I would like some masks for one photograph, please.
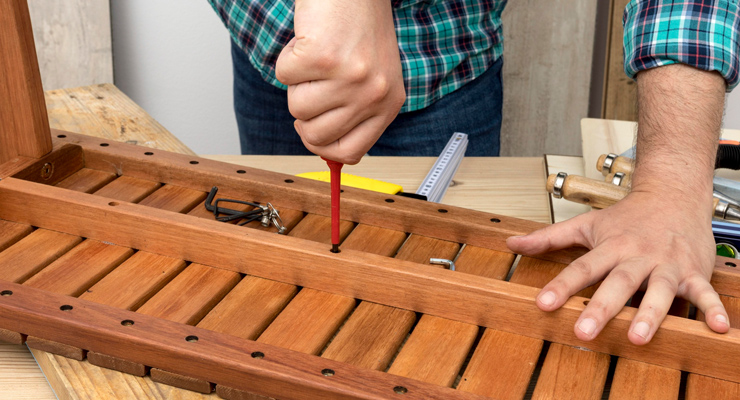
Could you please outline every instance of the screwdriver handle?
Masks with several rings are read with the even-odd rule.
[[[548,177],[547,184],[547,191],[570,201],[588,205],[594,208],[605,208],[614,204],[626,196],[629,191],[627,188],[609,183],[580,176],[561,173],[559,174],[552,174]]]
[[[622,156],[618,156],[615,154],[612,153],[608,154],[603,154],[598,158],[596,168],[599,171],[605,176],[612,173],[622,172],[626,174],[631,174],[634,170],[634,163],[632,158]]]

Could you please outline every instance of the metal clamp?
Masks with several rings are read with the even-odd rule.
[[[455,264],[452,260],[439,258],[430,258],[429,263],[435,265],[442,265],[448,267],[449,270],[454,271],[455,271]]]
[[[560,172],[556,175],[555,180],[553,186],[553,190],[552,194],[554,198],[558,199],[562,198],[562,191],[565,181],[566,177],[567,179],[568,174],[564,172]]]
[[[619,186],[621,186],[622,181],[624,180],[625,174],[624,172],[619,172],[615,173],[612,179],[612,184]]]
[[[611,172],[611,169],[615,160],[618,156],[618,155],[613,153],[609,153],[605,158],[602,168],[602,171],[605,170],[608,172]]]

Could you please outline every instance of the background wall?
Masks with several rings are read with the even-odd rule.
[[[116,85],[195,152],[201,154],[239,154],[238,134],[233,112],[232,79],[229,34],[206,0],[112,0],[110,4],[113,45],[114,81]]]

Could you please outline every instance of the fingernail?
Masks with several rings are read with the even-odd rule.
[[[650,330],[650,326],[647,322],[641,321],[636,324],[633,329],[632,332],[637,335],[643,338],[643,339],[647,339]]]
[[[588,336],[591,337],[594,332],[596,328],[596,322],[594,319],[590,318],[584,318],[578,325],[578,329]]]
[[[297,120],[295,121],[294,122],[294,128],[299,135],[301,135],[301,131],[300,126]]]
[[[718,323],[725,325],[728,325],[727,318],[723,315],[720,314],[715,317],[715,321]]]
[[[553,292],[549,291],[540,296],[539,299],[540,303],[546,306],[552,306],[555,302],[556,300],[556,296]]]

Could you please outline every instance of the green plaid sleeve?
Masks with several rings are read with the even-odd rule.
[[[740,32],[740,22],[738,0],[631,0],[626,7],[623,20],[624,26],[624,68],[628,76],[632,78],[640,71],[655,67],[678,63],[686,64],[707,71],[717,71],[725,78],[729,91],[739,84],[739,53],[738,36]]]

